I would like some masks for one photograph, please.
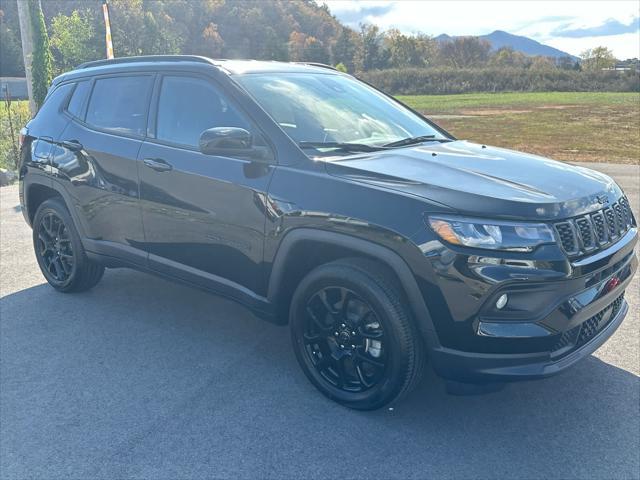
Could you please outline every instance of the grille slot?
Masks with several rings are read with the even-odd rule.
[[[616,218],[615,214],[611,208],[608,207],[603,210],[606,220],[608,228],[609,236],[611,238],[616,238],[618,230]]]
[[[598,244],[602,245],[608,242],[608,234],[606,222],[604,216],[603,212],[597,212],[591,216],[592,223],[596,240]]]
[[[626,225],[628,227],[630,227],[633,223],[632,215],[631,210],[629,203],[627,199],[623,197],[623,198],[620,199],[619,203],[623,211]]]
[[[626,230],[626,220],[624,212],[622,207],[619,203],[615,203],[613,206],[613,210],[615,211],[618,228],[618,233],[620,234],[621,232]]]
[[[605,247],[622,237],[635,223],[628,200],[623,197],[617,202],[613,203],[610,207],[606,207],[599,211],[553,224],[558,235],[558,239],[564,251],[571,257],[583,255]]]
[[[591,223],[588,217],[577,218],[575,222],[578,228],[578,235],[581,241],[582,247],[586,250],[590,250],[595,248],[595,236],[592,228]]]
[[[559,236],[563,249],[569,254],[573,254],[579,251],[574,225],[570,222],[562,222],[555,224],[555,228]]]

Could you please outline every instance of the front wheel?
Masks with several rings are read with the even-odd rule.
[[[57,290],[64,292],[76,292],[88,290],[97,284],[103,276],[104,267],[89,260],[86,255],[72,219],[64,204],[59,199],[50,199],[42,203],[36,212],[33,223],[33,241],[36,257],[40,268],[48,283]]]
[[[290,325],[293,344],[297,359],[308,378],[324,395],[350,408],[365,410],[380,408],[403,397],[418,383],[425,359],[423,343],[411,320],[410,312],[403,304],[403,298],[392,277],[383,267],[372,261],[361,259],[346,259],[329,263],[316,268],[306,276],[295,291],[290,311]]]

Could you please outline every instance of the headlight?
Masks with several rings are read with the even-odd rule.
[[[555,242],[554,236],[550,228],[544,224],[509,222],[440,216],[430,216],[427,221],[435,233],[442,239],[451,244],[477,248],[525,252],[533,251],[538,245]]]

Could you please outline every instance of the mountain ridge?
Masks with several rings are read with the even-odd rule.
[[[495,31],[485,35],[469,35],[482,39],[487,40],[491,45],[492,50],[494,51],[504,47],[509,47],[526,55],[533,56],[539,55],[556,58],[568,57],[575,61],[579,58],[568,53],[550,46],[541,43],[528,37],[516,35],[500,30]],[[460,36],[451,36],[447,34],[442,34],[434,38],[440,42],[451,40]]]

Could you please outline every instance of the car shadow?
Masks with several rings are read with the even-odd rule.
[[[83,294],[63,295],[42,284],[0,298],[0,465],[4,478],[66,476],[102,478],[130,477],[163,478],[203,476],[324,478],[331,476],[390,478],[637,478],[640,467],[639,377],[591,356],[558,377],[509,385],[502,391],[473,396],[450,396],[445,391],[444,384],[429,368],[420,387],[402,402],[389,409],[361,413],[338,406],[317,393],[300,371],[290,348],[288,329],[262,322],[236,303],[181,285],[128,270],[109,270],[97,288]]]

